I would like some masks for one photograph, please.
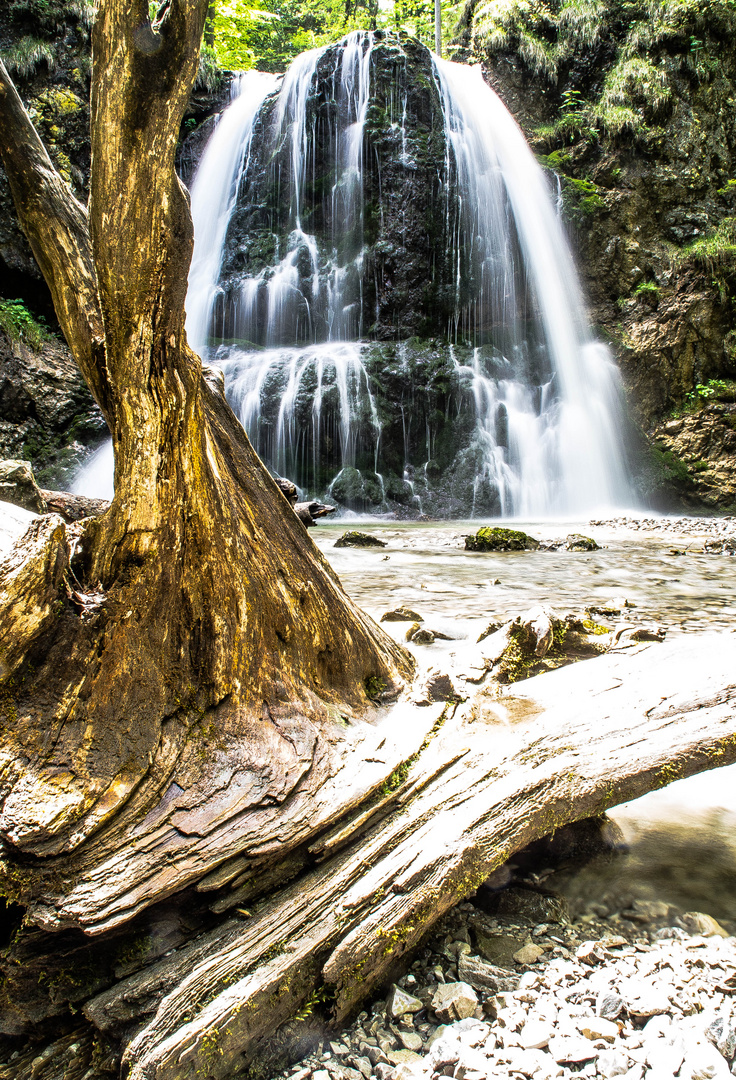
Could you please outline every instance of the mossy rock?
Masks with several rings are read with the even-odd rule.
[[[524,532],[500,527],[482,527],[476,534],[465,537],[465,549],[472,551],[512,551],[535,550],[539,548],[539,542]]]
[[[387,546],[385,542],[372,535],[356,531],[348,531],[341,536],[335,543],[335,548],[350,547],[359,547],[363,548],[376,547],[383,547]]]
[[[381,617],[380,622],[409,622],[422,623],[424,620],[419,614],[405,606],[387,611]]]
[[[594,551],[600,549],[598,544],[593,539],[580,534],[571,534],[566,537],[565,546],[568,551]]]

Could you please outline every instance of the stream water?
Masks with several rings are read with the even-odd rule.
[[[542,541],[580,531],[602,545],[599,551],[580,553],[564,552],[476,553],[464,551],[463,535],[477,530],[479,523],[398,524],[355,520],[319,524],[310,534],[338,573],[347,591],[375,618],[403,604],[423,615],[426,625],[453,638],[414,648],[420,659],[439,667],[470,646],[490,621],[502,622],[541,604],[560,615],[621,598],[635,606],[621,613],[626,624],[659,625],[670,635],[717,629],[733,634],[734,662],[736,668],[736,558],[702,553],[713,521],[691,519],[686,531],[661,530],[666,518],[650,529],[590,525],[588,521],[542,520],[510,523]],[[610,867],[597,864],[568,887],[583,903],[609,890],[630,891],[633,897],[668,900],[724,918],[736,919],[736,765],[681,780],[610,812],[630,847],[629,856]],[[334,548],[334,542],[346,527],[366,530],[388,544],[374,549]],[[383,623],[384,628],[401,641],[406,623]],[[613,627],[619,620],[598,619]]]

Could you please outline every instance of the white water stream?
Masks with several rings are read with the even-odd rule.
[[[317,461],[324,438],[337,439],[331,478],[354,461],[358,437],[371,438],[379,481],[381,431],[359,342],[363,329],[363,186],[366,114],[370,103],[374,36],[354,31],[340,44],[330,82],[335,108],[327,137],[334,156],[329,237],[309,235],[301,220],[305,185],[314,162],[315,122],[308,107],[325,48],[304,53],[294,61],[279,85],[279,77],[253,72],[234,80],[232,105],[223,113],[206,148],[191,188],[195,243],[187,301],[187,333],[200,353],[223,338],[225,324],[236,329],[236,337],[268,345],[267,352],[231,347],[218,351],[232,403],[267,464],[276,472],[299,469],[299,481],[313,494],[324,494],[329,486]],[[453,262],[458,266],[456,314],[450,336],[471,340],[493,325],[501,336],[493,363],[478,349],[470,364],[457,363],[457,372],[471,382],[476,418],[477,490],[495,491],[502,515],[585,513],[633,504],[622,451],[621,395],[618,374],[605,347],[591,338],[577,277],[547,181],[512,117],[476,69],[434,58],[433,65],[444,117],[446,141],[445,184],[457,181],[461,210],[454,236]],[[255,131],[275,146],[288,145],[288,174],[277,178],[289,191],[290,221],[287,248],[268,269],[244,280],[237,296],[225,300],[220,279],[228,227],[251,163]],[[109,454],[101,453],[80,475],[73,489],[89,495],[110,495]],[[479,268],[477,296],[463,307],[460,289],[462,251],[467,249]],[[280,385],[282,394],[277,424],[263,423],[264,392]],[[337,386],[337,416],[324,421],[323,396],[326,387]],[[257,124],[264,101],[279,91],[270,124]],[[406,145],[406,104],[397,93],[396,118]],[[312,419],[305,430],[303,401],[312,394]],[[326,327],[327,342],[319,341],[318,324]],[[406,461],[407,475],[422,463]],[[409,170],[413,164],[405,151],[401,160]],[[358,425],[373,429],[359,436]],[[301,400],[301,422],[294,411]]]

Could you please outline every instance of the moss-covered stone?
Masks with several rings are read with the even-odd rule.
[[[465,549],[471,551],[524,551],[536,550],[539,546],[539,541],[521,531],[498,527],[482,527],[476,534],[465,537]]]
[[[349,531],[345,533],[336,541],[334,546],[338,548],[347,547],[355,547],[370,548],[383,547],[387,546],[385,542],[372,535],[357,531]]]
[[[566,537],[565,546],[567,550],[574,551],[594,551],[599,550],[599,545],[591,538],[578,533],[571,534]]]

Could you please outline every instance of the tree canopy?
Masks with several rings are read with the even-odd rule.
[[[282,72],[295,56],[305,50],[337,40],[352,29],[385,29],[404,30],[432,48],[434,41],[434,0],[217,0],[209,9],[207,36],[219,67],[226,70],[256,69]],[[462,5],[455,0],[442,0],[443,39],[450,39]]]

